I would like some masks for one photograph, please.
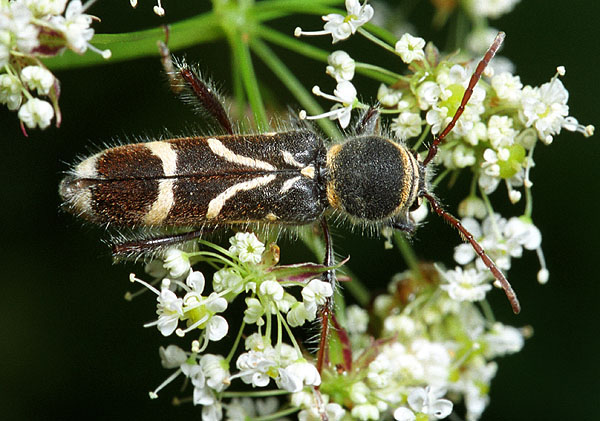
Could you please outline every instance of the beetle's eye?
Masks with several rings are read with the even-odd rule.
[[[417,210],[421,205],[423,200],[422,201],[422,197],[417,197],[417,199],[413,203],[409,209],[409,212],[413,212]]]

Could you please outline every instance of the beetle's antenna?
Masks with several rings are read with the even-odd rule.
[[[516,294],[507,279],[487,254],[479,243],[475,240],[473,236],[461,223],[458,219],[451,214],[445,211],[437,201],[428,193],[423,193],[423,195],[429,202],[433,210],[437,214],[458,230],[462,238],[470,243],[474,250],[501,285],[504,290],[507,297],[515,314],[519,313],[521,308]]]
[[[183,60],[173,60],[168,47],[166,43],[159,41],[158,46],[162,64],[165,71],[168,77],[171,90],[182,98],[184,102],[190,103],[197,112],[206,114],[214,120],[226,134],[234,135],[233,125],[220,97],[217,90],[212,83],[203,79],[197,69],[191,67]],[[165,27],[166,40],[168,40],[168,27]]]
[[[466,90],[459,106],[451,121],[439,135],[435,137],[433,142],[423,163],[425,167],[434,158],[437,153],[439,144],[443,142],[446,137],[454,127],[458,119],[462,114],[467,104],[473,93],[474,88],[478,82],[484,70],[499,49],[505,37],[505,32],[499,32],[496,36],[492,44],[482,59],[478,64],[475,71],[472,75]]]

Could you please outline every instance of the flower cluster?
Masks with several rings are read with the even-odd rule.
[[[56,126],[60,125],[61,117],[58,101],[60,93],[59,81],[42,63],[41,58],[57,55],[68,49],[82,55],[87,49],[100,53],[104,58],[110,57],[110,50],[100,51],[89,43],[95,33],[91,26],[94,17],[85,13],[93,0],[83,5],[80,0],[7,0],[0,0],[0,102],[6,105],[9,110],[17,111],[23,132],[25,133],[25,126],[30,129],[38,127],[45,130],[55,118]]]
[[[581,124],[569,113],[568,100],[569,94],[560,79],[566,72],[561,65],[549,81],[539,86],[524,85],[519,77],[507,70],[513,67],[506,58],[498,57],[491,62],[473,91],[460,117],[441,145],[434,162],[443,168],[434,185],[452,172],[469,170],[472,178],[471,190],[458,209],[464,225],[501,270],[509,270],[511,258],[521,258],[523,249],[536,251],[540,261],[539,282],[544,283],[549,277],[541,247],[541,234],[533,222],[530,171],[534,165],[533,152],[537,144],[549,145],[562,130],[578,132],[589,138],[594,132],[594,126]],[[395,83],[381,83],[377,93],[381,116],[391,117],[388,131],[399,141],[418,149],[428,135],[434,137],[444,130],[458,111],[478,61],[476,55],[454,54],[445,56],[422,38],[405,33],[392,45],[383,45],[389,51],[393,51],[408,67],[406,75],[394,75]],[[357,100],[357,90],[352,82],[357,69],[356,61],[341,49],[329,55],[326,73],[336,80],[337,86],[333,95],[323,93],[317,85],[313,89],[314,94],[336,102],[330,111],[314,116],[307,116],[305,111],[300,111],[300,118],[313,119],[324,118],[337,119],[343,129],[350,125],[352,111],[368,107]],[[480,301],[491,287],[492,276],[468,243],[457,247],[455,259],[460,266],[446,271],[440,268],[446,283],[442,286],[455,300]],[[509,203],[516,204],[526,197],[524,214],[505,219],[495,213],[488,196],[501,185],[505,186]],[[510,11],[517,1],[467,2],[474,16],[497,17]],[[495,37],[495,30],[478,26],[466,40],[470,51],[485,52]],[[381,78],[388,78],[392,72],[380,68]],[[376,71],[378,66],[368,65],[368,71]],[[385,44],[380,40],[375,40],[378,45]],[[338,41],[333,31],[333,42]],[[307,35],[301,31],[296,35]]]
[[[483,280],[471,281],[473,274],[456,272],[457,286],[431,266],[423,266],[419,272],[405,272],[394,277],[386,293],[376,298],[372,315],[355,305],[347,307],[333,333],[340,346],[329,351],[330,364],[319,373],[314,360],[291,330],[315,320],[319,309],[333,293],[331,285],[320,280],[319,274],[328,269],[317,264],[277,265],[279,250],[273,243],[267,248],[253,233],[236,233],[228,250],[204,241],[199,242],[212,250],[185,251],[172,248],[146,266],[146,272],[155,279],[150,284],[132,275],[131,280],[143,285],[157,296],[157,319],[144,326],[155,327],[164,336],[192,337],[188,350],[173,343],[159,350],[163,367],[174,372],[149,395],[156,399],[160,390],[183,375],[193,387],[191,402],[202,407],[202,417],[207,420],[234,419],[296,410],[300,420],[320,420],[325,412],[330,420],[352,419],[369,420],[392,418],[403,421],[446,418],[453,411],[453,402],[465,401],[467,420],[477,420],[487,404],[490,383],[496,372],[496,357],[520,351],[526,332],[485,318],[474,302],[482,299],[488,287],[480,291]],[[289,402],[282,408],[277,400],[224,399],[223,391],[234,397],[236,381],[258,388],[266,388],[276,395],[281,391],[289,393]],[[230,338],[236,338],[227,355],[207,352],[210,344]],[[202,261],[211,263],[216,269],[210,283],[192,266]],[[227,315],[228,305],[236,300],[236,306],[244,303],[244,318],[236,322]],[[514,232],[511,237],[525,248],[535,246],[534,234],[517,240]],[[508,235],[510,222],[502,225]],[[230,328],[240,329],[237,334],[230,334]],[[319,385],[319,394],[312,389]]]
[[[215,251],[185,251],[178,249],[170,249],[164,252],[161,258],[147,264],[146,272],[155,279],[150,283],[131,275],[131,281],[141,284],[157,296],[157,319],[144,325],[145,327],[156,327],[163,336],[170,336],[174,333],[180,337],[194,337],[188,353],[174,344],[160,351],[163,367],[177,370],[168,380],[151,393],[152,398],[165,386],[181,374],[189,378],[194,387],[193,403],[203,406],[203,419],[221,419],[222,413],[220,394],[236,379],[253,386],[263,388],[273,383],[280,389],[292,393],[300,392],[306,387],[320,385],[321,378],[310,356],[305,356],[297,340],[291,334],[290,328],[301,326],[316,319],[319,309],[333,293],[331,285],[319,279],[319,275],[327,269],[321,265],[307,264],[288,266],[277,265],[279,250],[273,243],[269,250],[253,233],[238,233],[230,239],[231,246],[228,251],[210,243],[201,242]],[[224,316],[229,304],[235,300],[245,303],[244,315],[236,342],[228,356],[204,353],[211,343],[223,340],[229,334],[230,322]],[[209,292],[205,276],[200,272],[193,270],[192,265],[203,260],[219,267],[213,274]],[[255,331],[247,335],[242,353],[236,353],[242,332],[246,333],[250,327]],[[290,337],[290,343],[283,342],[284,334]],[[233,372],[232,365],[238,370]]]

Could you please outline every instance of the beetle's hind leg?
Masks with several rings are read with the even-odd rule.
[[[317,359],[317,370],[321,374],[327,355],[328,349],[329,325],[333,310],[333,306],[335,291],[336,278],[334,269],[330,269],[323,273],[322,280],[330,284],[334,293],[320,309],[321,329]],[[325,255],[323,265],[331,268],[334,264],[334,257],[333,246],[327,221],[324,216],[320,221],[325,242]]]

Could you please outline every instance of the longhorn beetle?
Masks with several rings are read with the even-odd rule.
[[[506,34],[500,32],[472,75],[459,107],[448,126],[435,137],[423,162],[404,145],[375,133],[380,113],[373,107],[361,118],[354,135],[327,149],[323,138],[308,128],[249,135],[235,133],[234,126],[217,93],[185,62],[173,66],[166,46],[162,47],[164,64],[168,71],[173,90],[183,92],[184,98],[196,101],[222,131],[222,135],[184,137],[119,146],[104,150],[83,160],[62,180],[59,190],[67,210],[94,223],[128,228],[149,227],[168,227],[176,229],[193,226],[200,229],[160,237],[135,240],[114,245],[115,254],[139,252],[196,238],[206,229],[252,223],[295,225],[320,223],[326,243],[325,265],[331,267],[334,263],[333,250],[327,222],[328,211],[334,210],[357,222],[411,232],[416,228],[408,213],[420,205],[423,198],[428,201],[433,211],[458,230],[463,239],[469,242],[503,288],[516,314],[520,311],[519,302],[507,279],[458,219],[444,210],[431,193],[428,183],[429,166],[438,149],[463,112],[484,69],[500,47]],[[331,308],[330,304],[323,307],[321,344],[317,369],[321,370]],[[334,283],[333,270],[324,275],[324,279]]]

